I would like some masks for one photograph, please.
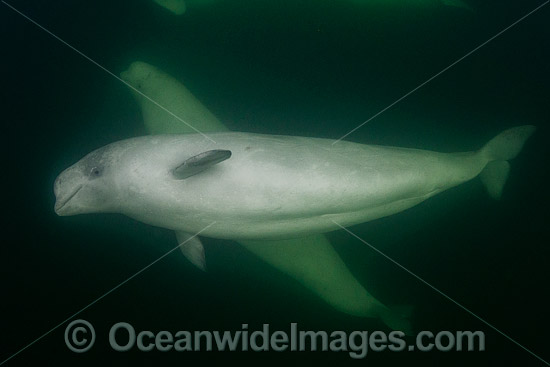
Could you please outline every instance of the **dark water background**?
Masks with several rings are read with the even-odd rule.
[[[471,1],[474,12],[443,6],[361,6],[349,1],[222,1],[191,8],[179,18],[148,1],[11,1],[12,5],[116,74],[138,59],[160,67],[183,83],[232,130],[334,138],[341,136],[539,5],[541,1]],[[550,8],[549,4],[348,137],[356,142],[452,151],[477,149],[496,133],[514,125],[533,124],[540,128],[512,164],[512,172],[501,202],[490,201],[478,179],[459,186],[403,213],[352,228],[354,232],[545,359],[550,361],[548,327],[549,275],[548,176],[550,96],[549,30]],[[60,218],[53,211],[53,182],[58,173],[90,151],[115,140],[145,134],[139,108],[123,84],[2,4],[0,10],[2,49],[2,181],[3,239],[0,248],[0,357],[2,361],[175,246],[174,233],[139,223],[119,215],[90,215]],[[98,336],[95,347],[86,354],[71,353],[62,341],[65,324],[4,365],[54,365],[182,365],[192,363],[299,364],[340,365],[354,362],[346,353],[175,353],[112,352],[105,338],[112,324],[126,320],[138,330],[238,330],[244,322],[254,330],[269,322],[273,330],[287,330],[293,321],[303,330],[386,330],[378,321],[347,316],[334,310],[301,286],[230,241],[204,239],[210,270],[206,275],[194,269],[178,252],[172,254],[77,316],[93,323]],[[387,304],[414,304],[413,324],[416,330],[484,330],[488,351],[473,353],[369,353],[366,360],[355,362],[375,365],[543,365],[540,361],[344,232],[328,234],[352,271],[378,299]]]

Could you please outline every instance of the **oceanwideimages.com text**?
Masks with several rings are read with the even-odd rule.
[[[232,331],[161,331],[137,330],[128,322],[118,322],[111,327],[107,337],[112,349],[119,352],[134,350],[146,352],[154,351],[167,352],[171,351],[182,352],[216,351],[293,352],[319,351],[346,352],[351,358],[358,359],[365,358],[369,352],[377,352],[390,351],[394,352],[413,351],[427,352],[432,351],[443,351],[472,352],[485,350],[485,334],[481,331],[422,331],[408,338],[402,331],[385,332],[381,331],[322,331],[300,330],[297,323],[291,323],[287,330],[271,330],[270,324],[263,324],[261,329],[251,329],[248,324],[242,324],[240,330]],[[69,348],[77,353],[89,350],[95,341],[96,336],[92,325],[84,320],[76,320],[69,325],[65,332],[65,340]]]

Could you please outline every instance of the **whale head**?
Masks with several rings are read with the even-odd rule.
[[[120,213],[135,218],[157,218],[158,214],[173,205],[175,197],[182,198],[196,194],[182,190],[188,178],[209,170],[231,157],[231,151],[224,149],[187,150],[187,140],[178,135],[165,135],[157,137],[143,136],[115,142],[94,151],[59,174],[54,183],[54,192],[56,199],[54,210],[58,215],[63,216],[91,213]]]
[[[113,159],[112,149],[107,146],[94,151],[87,155],[79,161],[62,172],[56,179],[54,185],[54,192],[56,199],[54,210],[59,216],[65,216],[89,213],[110,212],[115,211],[117,199],[116,185],[113,179],[113,172],[116,168],[116,159]]]

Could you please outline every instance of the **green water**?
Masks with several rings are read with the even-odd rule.
[[[150,1],[14,1],[10,4],[118,76],[135,59],[156,65],[180,81],[230,129],[249,132],[339,138],[540,5],[539,1],[469,2],[472,11],[426,1],[357,2],[349,1],[227,1],[191,2],[185,14],[177,17]],[[549,44],[550,5],[545,6],[347,137],[354,142],[421,148],[449,152],[476,149],[505,128],[525,124],[537,125],[539,129],[515,161],[501,202],[490,201],[477,179],[441,194],[408,211],[352,228],[355,233],[544,359],[549,360],[547,331],[549,236],[547,221],[548,196]],[[139,108],[124,84],[1,3],[4,168],[2,177],[4,237],[1,248],[0,362],[5,359],[176,246],[174,233],[145,225],[119,215],[55,216],[52,182],[62,170],[92,150],[116,140],[146,134]],[[66,364],[89,365],[170,365],[191,363],[302,364],[337,365],[355,362],[376,365],[543,365],[540,361],[345,232],[327,234],[355,276],[384,304],[414,304],[411,321],[416,330],[483,330],[486,334],[486,352],[370,353],[364,361],[352,361],[347,353],[159,352],[113,352],[106,339],[110,326],[124,320],[139,330],[240,330],[242,322],[255,329],[268,322],[273,330],[287,330],[294,321],[304,330],[387,330],[381,322],[340,314],[287,276],[266,265],[232,241],[204,239],[210,272],[202,274],[175,251],[77,316],[93,323],[97,333],[96,344],[89,353],[70,353],[63,340],[64,324],[4,365]]]

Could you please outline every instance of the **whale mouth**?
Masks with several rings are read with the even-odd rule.
[[[61,211],[64,206],[82,189],[83,185],[79,185],[73,193],[64,200],[60,201],[61,200],[57,200],[55,204],[54,211],[59,215],[63,215],[63,213]]]

